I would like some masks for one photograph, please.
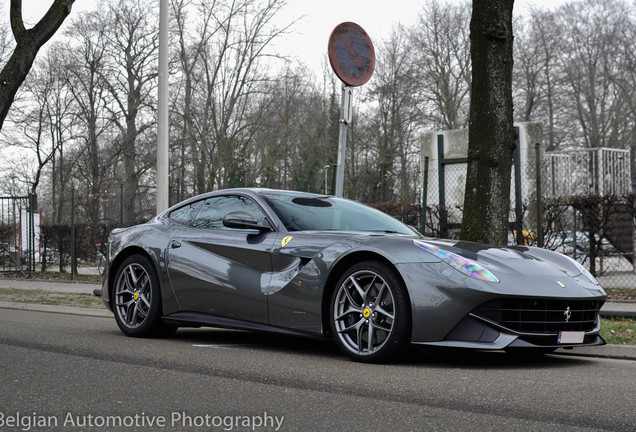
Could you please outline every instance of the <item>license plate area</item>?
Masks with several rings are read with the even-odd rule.
[[[583,343],[585,335],[585,331],[560,331],[558,335],[558,344],[579,344]]]

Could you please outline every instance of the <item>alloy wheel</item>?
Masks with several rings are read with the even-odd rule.
[[[148,273],[144,267],[138,263],[134,262],[129,264],[119,273],[119,277],[116,282],[114,299],[116,312],[122,323],[129,329],[135,329],[142,325],[148,317],[153,299],[151,280]]]
[[[333,304],[333,322],[336,336],[344,347],[351,353],[360,356],[369,356],[380,352],[390,338],[394,331],[396,319],[396,304],[393,291],[384,279],[376,272],[369,270],[360,270],[347,277],[339,286]]]

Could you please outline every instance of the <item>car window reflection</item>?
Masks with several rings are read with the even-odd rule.
[[[206,199],[201,208],[192,222],[191,226],[197,228],[202,228],[212,230],[236,230],[236,228],[228,228],[223,225],[223,218],[229,213],[233,211],[244,211],[251,215],[257,220],[259,224],[264,224],[265,216],[253,201],[246,197],[240,196],[219,196]]]

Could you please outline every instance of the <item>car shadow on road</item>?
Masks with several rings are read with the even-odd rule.
[[[170,339],[177,340],[201,346],[205,345],[224,346],[230,348],[246,348],[271,351],[320,356],[341,356],[340,352],[332,341],[321,338],[309,338],[272,333],[247,331],[227,329],[207,328],[196,329],[188,328],[180,328]]]
[[[409,367],[441,367],[493,369],[570,367],[591,362],[591,358],[553,354],[540,355],[529,352],[509,353],[502,351],[486,351],[431,347],[412,347],[406,355],[394,362],[394,366]],[[336,361],[352,361],[339,351],[335,343],[331,340],[307,338],[277,334],[224,329],[203,328],[199,329],[182,328],[170,338],[175,341],[183,342],[196,346],[210,346],[284,353],[296,355],[326,358]]]
[[[411,350],[410,355],[403,364],[414,366],[451,366],[457,368],[465,368],[470,369],[474,368],[494,370],[500,369],[529,368],[539,369],[544,368],[565,368],[589,363],[594,360],[586,357],[566,356],[552,353],[542,354],[530,350],[511,353],[500,350],[473,350],[454,348],[416,347]]]

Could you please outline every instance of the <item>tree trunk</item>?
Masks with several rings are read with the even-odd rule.
[[[505,245],[507,241],[509,212],[512,153],[515,145],[512,98],[513,37],[512,32],[512,18],[513,0],[474,0],[471,22],[471,47],[472,75],[467,176],[461,239],[496,245]]]
[[[39,50],[53,35],[61,25],[70,12],[74,0],[56,0],[41,20],[31,29],[26,30],[22,17],[22,0],[11,0],[10,11],[10,18],[12,31],[17,44],[12,55],[0,73],[0,130],[19,88],[28,74]]]

